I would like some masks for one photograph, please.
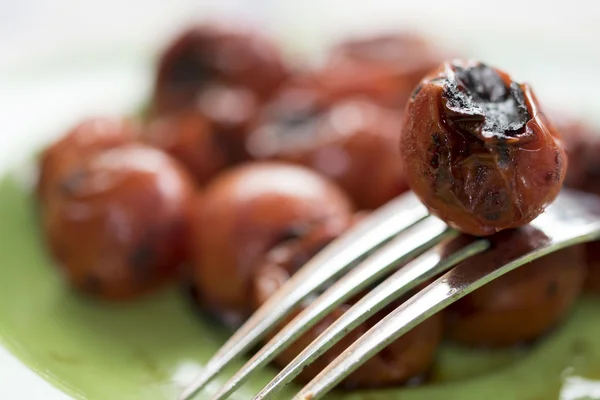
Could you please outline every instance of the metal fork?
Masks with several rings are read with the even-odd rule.
[[[401,196],[380,209],[320,252],[279,289],[229,340],[208,363],[198,378],[179,396],[179,400],[189,400],[233,360],[246,352],[282,321],[298,304],[312,293],[346,272],[342,277],[284,327],[237,372],[211,399],[226,399],[256,370],[266,365],[336,307],[393,272],[400,265],[405,264],[355,304],[305,349],[253,398],[269,399],[301,372],[303,368],[316,359],[358,325],[420,284],[442,273],[446,273],[405,302],[375,325],[330,364],[298,393],[294,399],[317,399],[323,396],[354,370],[391,343],[429,317],[476,289],[504,274],[535,259],[568,246],[600,238],[600,218],[594,213],[600,203],[598,197],[564,189],[552,205],[531,224],[548,238],[540,247],[504,265],[489,269],[476,268],[460,262],[489,248],[489,242],[484,239],[477,240],[444,259],[441,247],[436,245],[457,235],[440,220],[429,214],[412,192]]]

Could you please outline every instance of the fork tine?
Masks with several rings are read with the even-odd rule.
[[[328,246],[312,259],[289,280],[242,325],[237,331],[221,348],[207,364],[202,372],[179,396],[178,400],[189,400],[232,361],[258,342],[269,331],[311,293],[352,266],[353,262],[368,252],[380,246],[399,233],[428,216],[427,210],[413,193],[409,192],[386,204]]]
[[[230,379],[212,399],[216,400],[225,398],[230,394],[249,377],[250,373],[266,364],[303,334],[331,312],[336,307],[345,301],[368,287],[398,265],[405,262],[445,239],[457,235],[456,231],[449,229],[444,222],[434,217],[430,217],[403,232],[351,270],[348,274],[335,283],[305,309],[288,324],[239,371]]]
[[[558,239],[552,238],[538,249],[529,252],[504,265],[484,268],[479,265],[460,264],[426,287],[397,308],[369,330],[324,369],[295,396],[293,400],[314,400],[322,397],[348,375],[381,350],[429,317],[494,279],[538,258],[568,246],[596,239],[599,233],[598,224],[591,223],[571,230],[565,228]],[[541,218],[551,220],[553,218]]]
[[[355,328],[382,309],[422,283],[436,276],[472,256],[488,249],[490,245],[488,241],[483,239],[474,242],[448,257],[442,259],[442,248],[438,246],[426,252],[396,272],[355,304],[321,334],[256,395],[252,400],[260,400],[269,399],[290,382],[307,366],[322,355]],[[265,348],[272,344],[270,342]]]

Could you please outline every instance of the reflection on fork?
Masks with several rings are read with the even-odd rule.
[[[254,398],[267,400],[298,375],[304,367],[311,363],[358,325],[420,284],[441,274],[446,273],[405,302],[384,318],[340,355],[298,393],[294,399],[319,399],[371,357],[426,319],[476,289],[500,276],[533,260],[568,246],[600,238],[600,222],[592,213],[595,198],[578,192],[563,190],[554,203],[530,225],[547,237],[535,250],[520,255],[505,265],[474,268],[472,264],[458,264],[463,260],[488,249],[490,244],[486,239],[476,240],[445,259],[437,244],[458,234],[438,219],[429,215],[413,193],[405,194],[375,212],[316,256],[300,270],[241,327],[208,363],[204,371],[180,396],[179,400],[190,399],[234,359],[242,355],[278,325],[303,299],[335,278],[339,279],[281,330],[242,367],[212,398],[217,399],[227,398],[256,370],[266,365],[302,335],[343,302],[392,273],[397,265],[406,264],[373,289],[338,319],[290,363],[264,388]],[[356,260],[369,255],[356,266]]]

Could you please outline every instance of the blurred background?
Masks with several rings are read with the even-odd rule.
[[[0,167],[8,165],[20,154],[19,150],[53,131],[53,127],[63,127],[90,113],[121,113],[140,104],[148,92],[153,60],[159,48],[188,22],[222,16],[244,19],[270,32],[286,45],[289,52],[299,57],[318,51],[340,36],[372,30],[414,29],[461,53],[499,66],[510,72],[518,79],[531,82],[545,102],[577,109],[595,119],[599,102],[597,73],[600,69],[600,8],[597,2],[586,0],[557,1],[525,0],[506,0],[498,2],[420,0],[416,1],[381,0],[218,0],[127,0],[82,1],[78,0],[0,0],[0,114],[4,125],[0,141]]]

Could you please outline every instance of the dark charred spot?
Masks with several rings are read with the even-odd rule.
[[[499,220],[502,214],[499,212],[492,212],[486,214],[485,217],[488,221],[494,221]]]
[[[435,169],[437,169],[439,166],[439,154],[436,152],[434,152],[430,161],[430,166]]]
[[[506,198],[506,196],[503,192],[503,191],[498,190],[487,194],[487,196],[485,196],[484,204],[488,205],[492,207],[496,207],[501,205],[505,202]]]
[[[168,84],[177,87],[199,86],[210,81],[214,78],[214,71],[209,62],[196,52],[191,50],[190,50],[178,55],[172,62],[166,79]]]
[[[477,164],[475,167],[475,181],[480,185],[484,183],[488,175],[489,170],[481,164]]]
[[[545,183],[550,184],[560,181],[561,177],[563,159],[558,149],[555,152],[555,159],[554,165],[551,169],[546,171],[543,177]]]
[[[471,146],[471,142],[467,141],[462,141],[460,146],[457,146],[456,153],[461,157],[466,158],[472,155]]]
[[[266,124],[264,126],[270,134],[272,140],[281,145],[288,146],[293,146],[304,143],[311,143],[318,131],[318,125],[323,120],[324,114],[314,103],[304,104],[296,104],[283,101],[282,102],[274,104],[268,108]]]
[[[70,195],[77,192],[82,187],[86,180],[87,175],[85,171],[79,169],[67,175],[65,179],[60,182],[60,188],[63,194]]]
[[[314,133],[316,124],[322,115],[322,111],[312,103],[306,104],[287,104],[283,103],[283,106],[275,106],[269,113],[270,118],[275,124],[280,135],[291,135],[295,136],[300,135]]]
[[[458,84],[464,85],[474,98],[483,101],[495,103],[505,100],[508,94],[508,90],[501,78],[495,70],[483,64],[479,64],[468,69],[464,69],[461,67],[456,67],[455,71]]]
[[[554,297],[558,292],[558,284],[556,281],[552,281],[547,287],[546,292],[548,297]]]
[[[478,64],[465,69],[459,66],[454,66],[454,78],[450,79],[444,89],[443,96],[446,100],[447,116],[449,122],[456,130],[487,138],[502,138],[511,137],[523,130],[527,121],[531,118],[526,105],[523,91],[519,84],[512,82],[508,87],[496,70],[483,64]]]
[[[413,91],[411,95],[411,99],[415,99],[418,94],[419,94],[422,89],[422,85],[420,83]]]
[[[312,109],[305,109],[297,113],[285,113],[280,115],[278,119],[279,124],[284,128],[283,131],[292,133],[297,132],[297,128],[302,127],[314,120],[318,114],[316,110]]]
[[[154,244],[150,241],[146,240],[140,243],[131,254],[129,261],[136,279],[140,282],[146,282],[151,277],[153,265],[157,256],[154,248]]]
[[[286,242],[302,238],[304,236],[309,233],[311,227],[307,224],[297,224],[290,226],[286,227],[279,235],[277,242],[279,243]]]

